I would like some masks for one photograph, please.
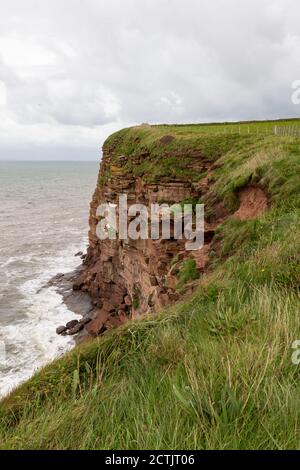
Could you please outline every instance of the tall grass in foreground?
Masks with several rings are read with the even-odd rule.
[[[255,287],[232,281],[225,289],[218,290],[215,281],[187,304],[154,319],[135,323],[97,343],[87,345],[47,368],[19,390],[18,395],[8,400],[2,416],[1,438],[2,448],[70,448],[87,449],[104,448],[108,449],[171,448],[227,449],[298,448],[300,411],[299,384],[300,368],[292,363],[292,342],[300,336],[299,313],[300,302],[297,294],[274,286]]]

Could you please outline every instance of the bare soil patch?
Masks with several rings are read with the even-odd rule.
[[[267,209],[268,205],[268,201],[267,197],[265,193],[261,188],[253,186],[249,186],[242,189],[239,193],[240,205],[239,209],[235,212],[234,217],[239,219],[243,221],[253,219],[263,214]]]

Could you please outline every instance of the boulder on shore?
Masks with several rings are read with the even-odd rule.
[[[66,325],[66,329],[68,330],[73,328],[79,323],[78,320],[73,320],[69,321]]]
[[[58,335],[62,335],[62,334],[66,333],[67,329],[67,327],[65,326],[58,326],[60,327],[56,328],[56,332]]]
[[[73,328],[69,329],[67,334],[71,336],[76,334],[80,332],[82,329],[83,331],[84,326],[83,324],[78,322]]]

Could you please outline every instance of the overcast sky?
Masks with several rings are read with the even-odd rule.
[[[0,159],[99,159],[99,151],[104,140],[110,133],[122,127],[141,123],[184,122],[196,122],[271,118],[300,116],[300,107],[291,103],[291,83],[300,78],[300,0],[8,0],[0,0]]]

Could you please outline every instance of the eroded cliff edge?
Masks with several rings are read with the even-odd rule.
[[[215,236],[215,229],[238,208],[238,192],[235,197],[220,197],[214,189],[215,174],[222,168],[221,156],[240,144],[241,136],[234,135],[222,136],[201,135],[189,132],[180,133],[180,126],[169,131],[168,127],[143,125],[116,133],[105,142],[97,186],[91,203],[89,223],[89,246],[83,270],[74,282],[73,289],[89,293],[95,308],[92,320],[85,325],[85,331],[92,336],[96,336],[106,331],[142,314],[150,314],[171,303],[179,300],[184,293],[193,291],[197,279],[209,265],[210,253],[218,249],[218,242]],[[184,240],[131,240],[98,240],[96,229],[99,220],[96,214],[97,208],[102,203],[117,203],[120,194],[127,194],[129,204],[141,203],[149,207],[154,203],[207,203],[205,230],[205,245],[200,251],[186,252]],[[258,187],[253,191],[260,191]]]

